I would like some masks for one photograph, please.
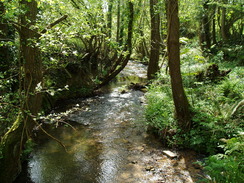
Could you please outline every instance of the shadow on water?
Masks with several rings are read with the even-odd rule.
[[[184,156],[179,160],[171,160],[162,154],[163,147],[159,141],[146,133],[143,112],[143,106],[141,100],[143,97],[143,93],[139,91],[130,91],[121,93],[120,85],[126,85],[131,82],[138,82],[144,80],[146,73],[144,66],[130,62],[128,67],[121,74],[116,83],[105,89],[108,93],[85,99],[79,99],[70,104],[66,109],[76,108],[66,116],[65,121],[71,123],[76,130],[61,124],[57,129],[54,125],[47,125],[46,130],[65,144],[67,151],[54,140],[39,132],[37,139],[37,145],[26,164],[23,172],[16,182],[43,183],[51,183],[55,182],[62,183],[114,183],[161,182],[193,182],[191,172],[195,174],[199,172],[193,172],[186,163]],[[62,107],[58,112],[64,111],[65,107]]]

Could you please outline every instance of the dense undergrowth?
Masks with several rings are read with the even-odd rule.
[[[191,129],[186,133],[181,133],[174,118],[174,108],[171,91],[169,75],[166,73],[164,68],[161,69],[161,73],[158,74],[158,78],[148,87],[149,91],[146,96],[148,103],[145,114],[147,119],[148,125],[161,136],[164,143],[172,147],[183,148],[190,148],[200,153],[205,153],[208,157],[203,163],[204,167],[211,179],[206,179],[205,182],[237,183],[244,182],[244,131],[243,114],[244,110],[243,106],[244,102],[244,73],[241,64],[240,57],[236,57],[238,61],[226,60],[226,55],[221,50],[214,55],[202,56],[200,49],[197,49],[196,45],[185,45],[181,50],[181,54],[182,72],[184,85],[193,114]],[[208,68],[213,64],[218,65],[221,72],[231,69],[231,73],[224,77],[208,78],[206,75],[200,82],[197,77],[200,73]]]

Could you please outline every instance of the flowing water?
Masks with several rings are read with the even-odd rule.
[[[125,91],[123,85],[127,85],[131,82],[138,82],[145,81],[146,73],[145,66],[134,62],[130,62],[126,68],[117,79],[117,83],[106,89],[107,93],[85,99],[78,99],[69,103],[58,112],[64,121],[59,123],[57,128],[53,125],[47,129],[50,134],[61,141],[66,147],[66,151],[59,143],[43,134],[38,135],[37,145],[26,164],[26,168],[16,182],[53,183],[134,183],[167,182],[171,183],[180,182],[194,182],[197,178],[200,170],[192,164],[196,156],[191,152],[177,152],[180,156],[175,159],[170,159],[161,152],[165,149],[159,141],[152,136],[146,133],[145,120],[143,114],[144,96],[143,92],[131,90]],[[71,124],[71,127],[65,123]]]

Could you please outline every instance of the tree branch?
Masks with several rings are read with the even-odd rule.
[[[34,30],[31,29],[23,25],[13,21],[11,21],[9,22],[13,24],[12,25],[16,28],[18,32],[22,32],[21,31],[20,27],[25,29],[29,31],[31,31],[37,34],[39,38],[42,34],[43,34],[47,32],[48,29],[50,29],[59,23],[64,20],[69,16],[67,15],[63,15],[63,16],[52,23],[50,24],[44,29],[39,33]]]
[[[71,0],[72,3],[75,8],[80,9],[79,5],[73,0]]]
[[[36,31],[29,28],[19,23],[13,21],[9,21],[13,26],[19,33],[23,33],[23,31],[21,31],[21,28],[25,29],[26,31],[30,31],[38,35],[39,36],[41,36],[41,34]]]
[[[52,28],[53,27],[59,23],[64,20],[69,16],[67,15],[63,15],[62,17],[58,19],[54,22],[50,24],[44,29],[39,33],[43,34],[46,33],[48,29]]]

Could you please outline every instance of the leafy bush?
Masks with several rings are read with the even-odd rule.
[[[16,84],[18,87],[18,84],[17,77],[13,75],[16,73],[12,73],[8,72],[2,73],[0,70],[0,136],[2,136],[8,129],[13,123],[16,117],[19,105],[19,94],[17,93],[17,89]]]
[[[183,139],[181,143],[196,150],[202,152],[213,154],[221,150],[217,147],[219,143],[219,139],[224,138],[231,138],[235,136],[239,131],[243,131],[243,127],[240,122],[244,119],[239,115],[233,116],[233,111],[239,102],[243,100],[243,93],[244,89],[243,80],[239,77],[240,73],[238,67],[233,69],[230,78],[226,78],[226,79],[214,84],[208,83],[202,83],[197,85],[197,87],[190,87],[186,88],[192,106],[195,114],[193,118],[193,125],[191,130],[186,134],[184,136],[180,135],[177,138]]]
[[[175,124],[175,122],[174,117],[172,112],[173,110],[173,102],[171,98],[171,95],[169,86],[161,86],[151,85],[151,86],[149,90],[151,91],[146,95],[148,104],[145,113],[147,120],[147,124],[150,126],[160,130],[170,128],[174,128]]]
[[[230,74],[222,80],[215,83],[207,82],[197,82],[195,76],[198,71],[200,71],[208,65],[206,58],[202,57],[198,49],[185,46],[181,55],[182,63],[182,73],[186,92],[194,114],[192,121],[192,128],[188,132],[183,134],[177,126],[177,124],[174,118],[174,109],[170,86],[164,83],[169,83],[169,76],[164,73],[160,73],[157,78],[149,88],[149,91],[147,95],[148,103],[146,110],[146,116],[148,121],[148,125],[158,129],[159,133],[172,130],[176,131],[173,136],[165,136],[170,145],[194,149],[199,152],[212,155],[219,152],[224,151],[219,146],[220,138],[232,138],[236,136],[238,132],[243,131],[242,121],[243,123],[242,106],[236,111],[236,107],[243,101],[244,82],[243,69],[230,62],[219,62],[223,60],[223,55],[221,52],[214,57],[211,61],[215,61],[218,63],[220,70],[231,70]]]
[[[219,147],[223,148],[224,152],[223,154],[219,154],[208,157],[205,163],[206,163],[205,169],[211,178],[212,179],[207,181],[209,182],[224,183],[240,183],[244,182],[244,134],[232,138],[228,140],[226,140],[226,144]]]

